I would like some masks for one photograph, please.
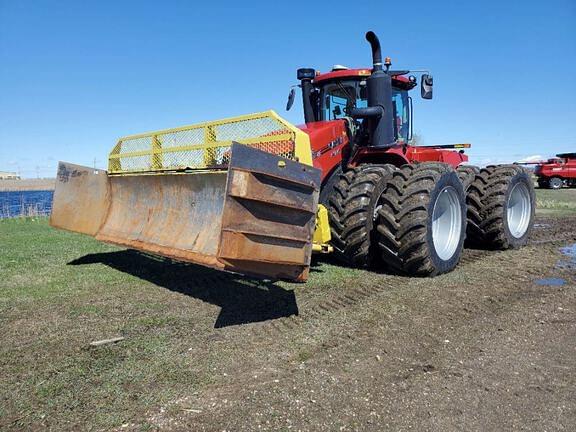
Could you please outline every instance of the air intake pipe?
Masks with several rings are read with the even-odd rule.
[[[301,68],[297,70],[297,79],[301,81],[302,94],[304,115],[306,123],[311,123],[316,121],[313,107],[312,103],[311,98],[313,92],[313,88],[312,81],[315,76],[315,70],[310,68]]]
[[[373,68],[371,76],[367,80],[368,103],[368,108],[355,108],[352,112],[353,117],[365,119],[369,134],[369,141],[368,145],[375,147],[389,147],[395,144],[395,140],[393,124],[392,95],[392,85],[391,76],[383,70],[382,63],[381,46],[378,38],[373,31],[366,32],[366,40],[371,44],[373,63]]]

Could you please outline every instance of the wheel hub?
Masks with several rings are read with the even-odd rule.
[[[459,198],[455,189],[451,186],[446,186],[439,194],[434,205],[432,217],[432,238],[435,250],[438,256],[445,261],[450,259],[456,251],[460,242],[462,225],[462,211]]]
[[[520,238],[525,234],[529,226],[531,214],[531,197],[527,186],[523,183],[517,183],[512,189],[507,202],[507,217],[508,227],[513,237]]]

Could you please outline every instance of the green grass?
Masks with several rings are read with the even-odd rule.
[[[570,216],[576,216],[576,189],[569,189],[565,188],[560,190],[540,189],[536,189],[537,207],[537,214],[545,216],[557,216],[561,217]]]
[[[0,409],[0,429],[12,427],[25,429],[43,426],[78,430],[89,427],[108,428],[118,426],[154,404],[159,404],[196,385],[200,377],[192,373],[170,340],[172,331],[182,330],[183,325],[158,295],[147,296],[147,284],[131,274],[115,270],[101,263],[86,265],[68,265],[75,259],[93,253],[109,253],[119,250],[86,237],[50,229],[45,219],[15,219],[0,221],[0,237],[2,241],[0,252],[0,322],[2,329],[0,349],[0,393],[2,402]],[[127,337],[122,343],[94,348],[88,342],[118,335]]]
[[[132,421],[145,431],[150,412],[211,385],[221,371],[237,369],[246,350],[246,334],[251,328],[234,324],[272,319],[298,313],[293,290],[307,290],[309,301],[314,301],[339,284],[352,283],[366,273],[319,262],[312,269],[314,280],[305,285],[264,282],[140,254],[98,242],[89,237],[52,229],[45,218],[27,219],[0,219],[0,325],[2,329],[0,346],[0,429],[108,430]],[[116,344],[92,347],[89,342],[123,335],[126,339]],[[260,345],[250,347],[254,353],[263,350]],[[299,361],[304,361],[309,354],[303,350]]]

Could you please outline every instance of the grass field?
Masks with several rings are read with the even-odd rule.
[[[537,210],[539,214],[550,216],[563,216],[576,214],[576,189],[569,189],[565,188],[560,190],[540,189],[536,189],[537,205]]]
[[[89,237],[50,229],[46,219],[0,219],[0,272],[1,276],[0,321],[2,336],[0,347],[1,388],[0,429],[9,426],[26,429],[32,425],[66,425],[66,429],[77,430],[88,427],[108,429],[144,414],[151,407],[161,405],[209,385],[215,373],[242,357],[242,343],[218,347],[213,353],[204,351],[204,341],[195,337],[199,331],[205,336],[206,325],[217,328],[293,315],[297,310],[293,291],[285,289],[286,284],[272,284],[214,271],[199,266],[182,264],[102,244]],[[307,287],[320,294],[334,284],[354,280],[358,271],[325,264],[324,268]],[[126,337],[121,343],[96,347],[89,346],[90,342],[117,336]],[[190,315],[189,304],[198,300],[205,301],[204,316]],[[190,364],[190,357],[201,351],[202,364]],[[146,421],[142,420],[141,428],[146,430]]]
[[[501,284],[502,257],[486,255],[481,264],[468,258],[459,271],[430,280],[402,278],[346,268],[322,261],[315,263],[309,283],[302,285],[264,282],[124,250],[98,242],[88,237],[50,229],[46,219],[0,219],[0,328],[0,429],[109,430],[129,425],[130,430],[155,430],[164,424],[153,415],[160,411],[162,418],[207,413],[203,421],[213,424],[211,395],[218,394],[218,410],[225,412],[232,399],[238,404],[255,393],[243,394],[243,388],[275,386],[279,374],[304,374],[299,380],[322,379],[325,365],[334,363],[331,353],[347,362],[338,373],[351,375],[358,367],[358,358],[384,358],[380,366],[392,371],[403,363],[421,361],[431,340],[439,340],[440,347],[430,347],[430,357],[445,351],[443,340],[452,338],[449,328],[468,329],[470,310],[482,315],[494,305],[474,307],[493,298],[499,308],[510,294]],[[506,271],[517,271],[522,284],[515,286],[513,292],[525,290],[523,270],[532,265],[553,265],[556,248],[542,254],[531,247],[524,252],[511,252]],[[560,216],[576,213],[573,190],[536,192],[545,212]],[[251,409],[232,404],[223,425],[233,420],[249,425]],[[120,336],[126,338],[118,343],[92,347],[90,342]],[[283,389],[281,395],[294,394],[307,386],[296,382]],[[374,349],[385,339],[387,350],[400,349],[397,357]],[[279,400],[269,411],[270,419],[279,419]],[[308,375],[302,365],[318,361],[315,372]],[[478,318],[474,323],[492,323],[496,314]],[[463,284],[478,283],[478,287],[460,295]],[[303,316],[306,323],[291,329],[297,316]],[[319,396],[310,393],[305,399],[312,405]],[[520,299],[530,299],[539,294],[518,294]],[[530,278],[548,270],[533,269]],[[455,326],[455,318],[463,314],[462,323]],[[323,392],[324,381],[316,387],[316,392]],[[533,316],[522,311],[518,319]],[[502,291],[485,295],[487,289]],[[354,424],[353,411],[347,424]],[[365,297],[364,291],[378,293]],[[273,323],[259,329],[262,322]],[[552,342],[556,336],[546,335]]]
[[[174,318],[174,311],[167,310],[146,294],[146,285],[126,273],[117,272],[102,264],[87,266],[70,264],[75,258],[96,253],[111,252],[115,249],[82,236],[49,230],[46,220],[17,219],[0,221],[2,293],[0,311],[3,334],[0,355],[3,373],[0,382],[3,391],[0,418],[3,426],[41,425],[45,419],[50,424],[50,417],[58,415],[60,424],[70,422],[71,429],[86,427],[87,423],[106,428],[123,423],[122,413],[130,414],[135,404],[145,407],[171,396],[184,386],[194,386],[184,370],[174,373],[179,358],[162,343],[167,336],[163,330]],[[87,345],[90,341],[124,334],[128,339],[120,346],[109,346],[92,349]],[[174,384],[159,387],[158,381]]]

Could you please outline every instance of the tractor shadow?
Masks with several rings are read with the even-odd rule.
[[[214,325],[215,328],[259,322],[297,315],[299,311],[294,292],[283,288],[272,282],[219,271],[193,264],[180,262],[166,258],[145,254],[132,249],[113,252],[89,254],[69,262],[68,265],[86,265],[100,263],[172,291],[180,293],[220,307],[221,311]]]

